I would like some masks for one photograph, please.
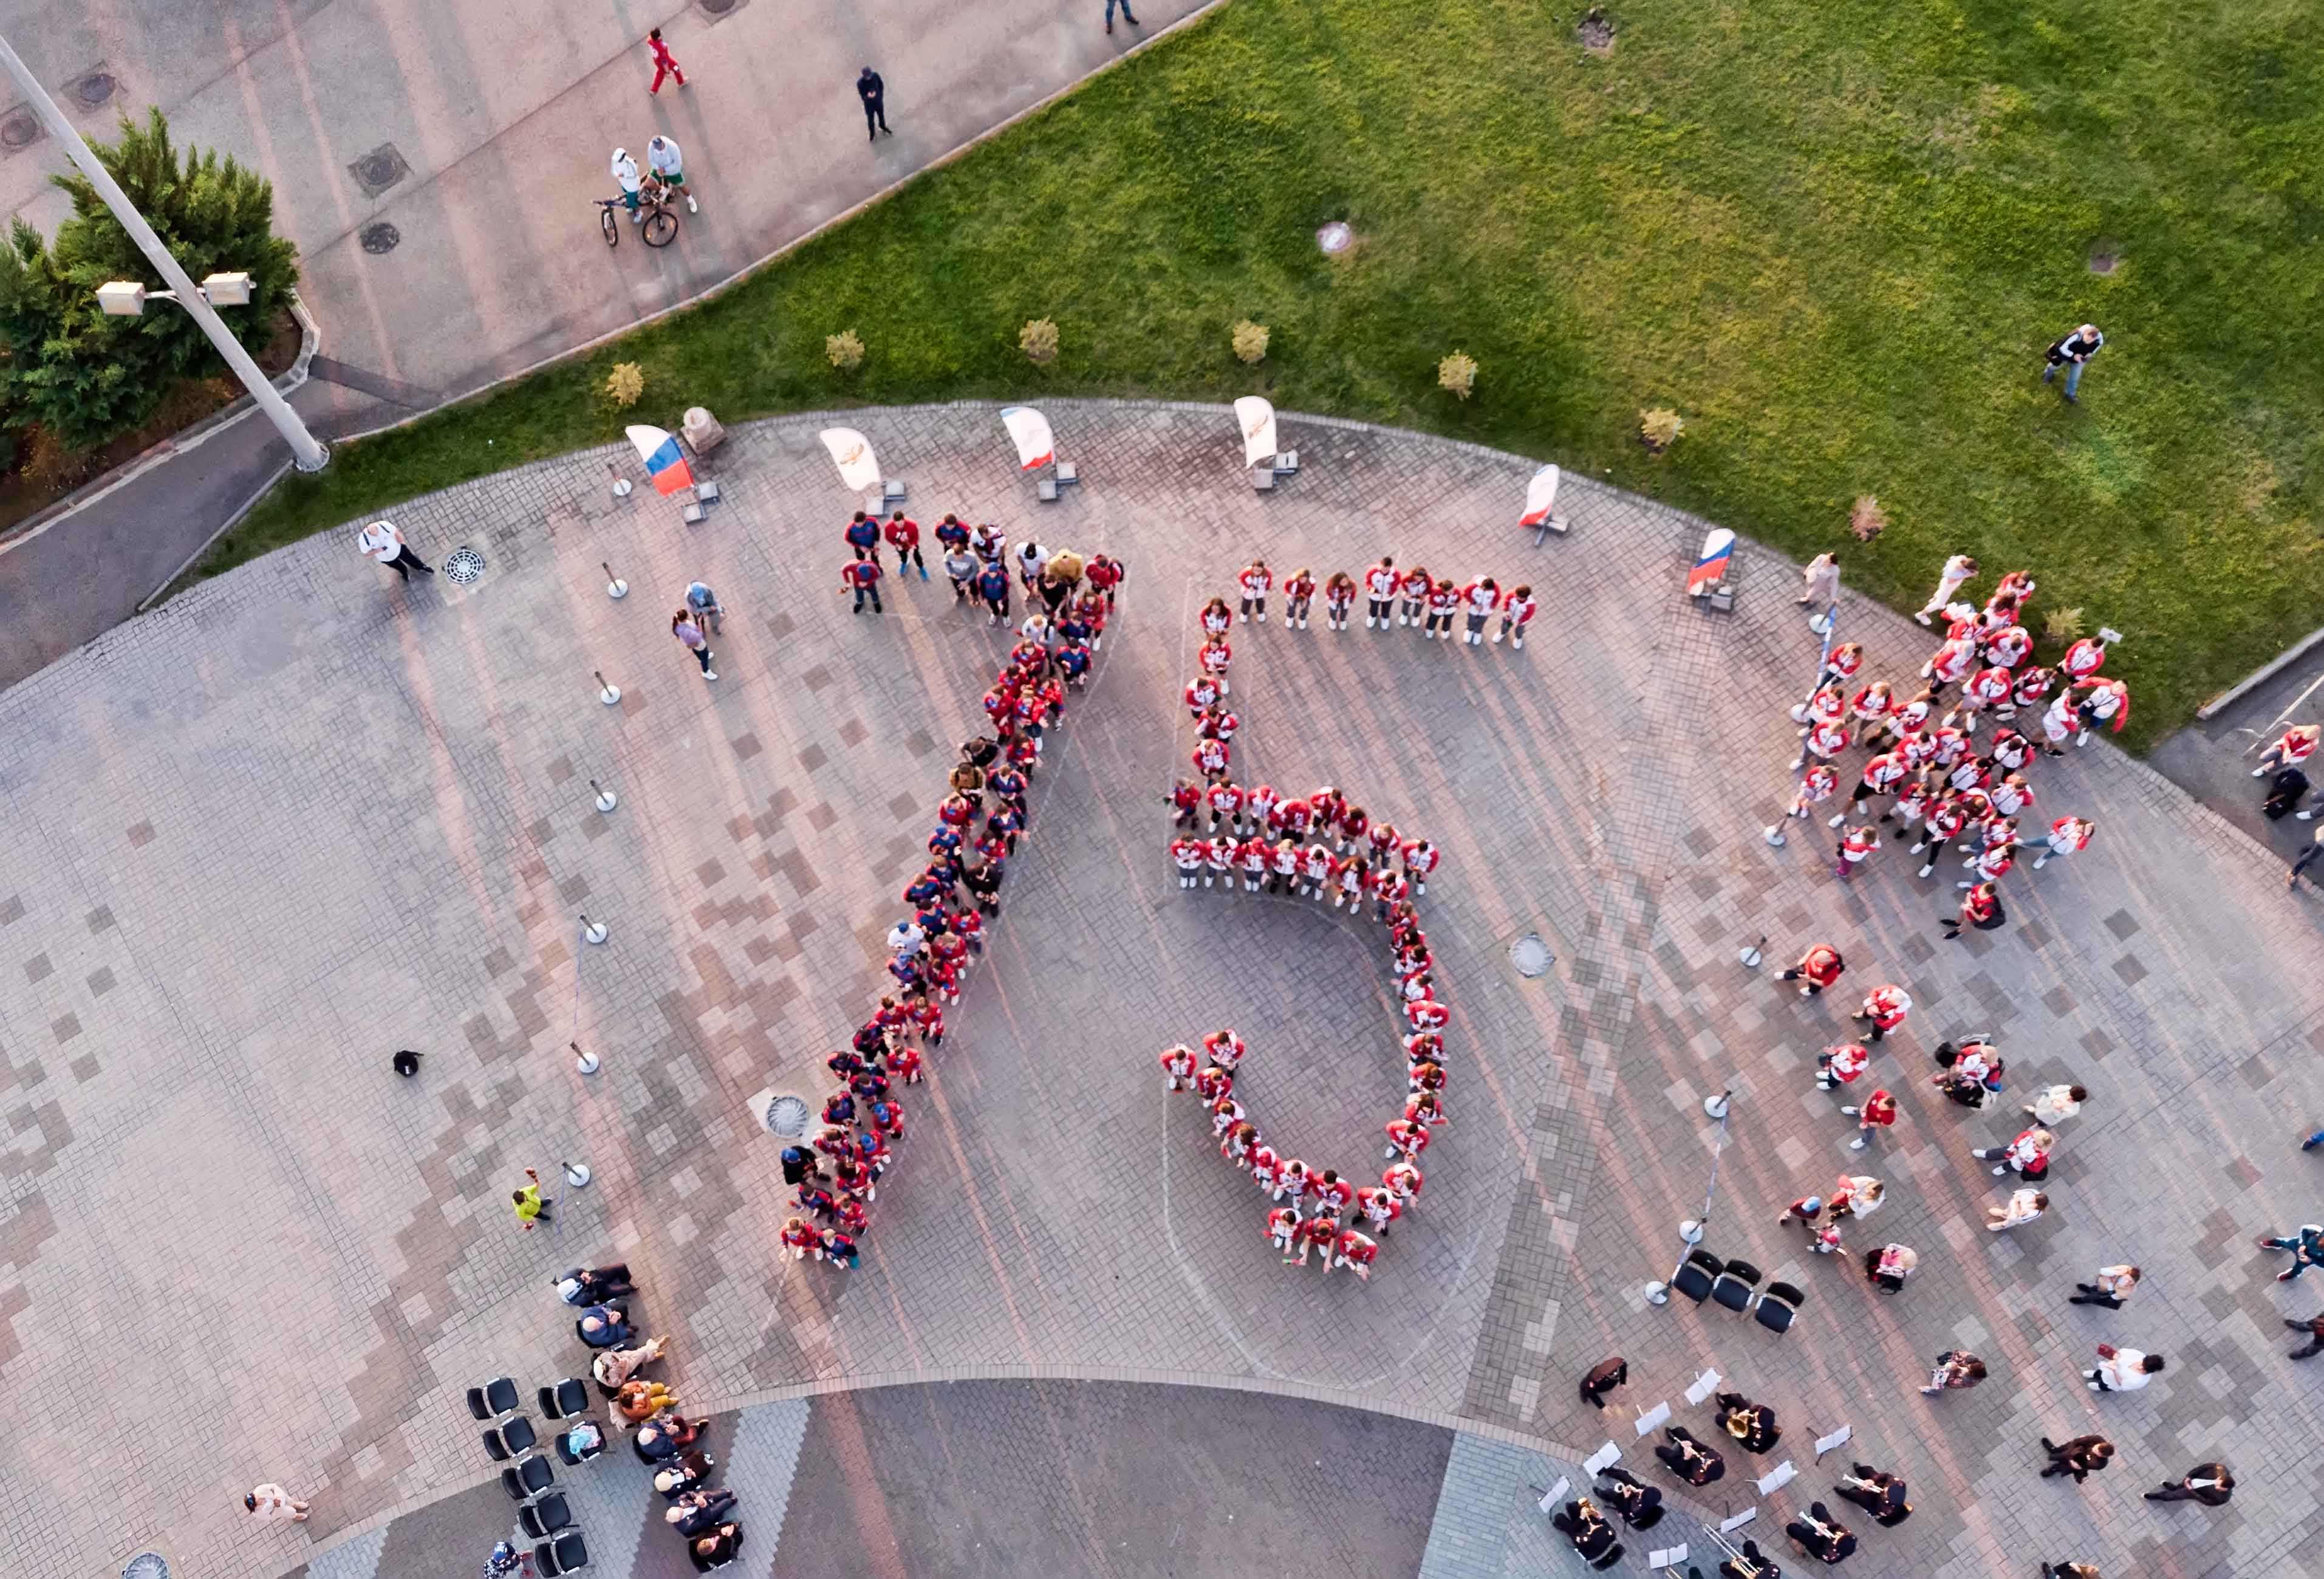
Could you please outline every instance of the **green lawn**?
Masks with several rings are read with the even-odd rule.
[[[846,403],[1070,392],[1220,398],[1261,391],[1283,407],[1420,427],[1557,461],[1685,505],[1799,555],[1840,546],[1849,582],[1914,608],[1947,551],[2034,570],[2040,613],[2073,605],[2130,636],[2109,666],[2134,684],[2133,743],[2151,743],[2210,692],[2323,620],[2318,435],[2324,427],[2324,14],[2304,0],[2190,5],[2152,0],[1822,1],[1781,7],[1720,0],[1631,0],[1608,56],[1577,46],[1572,0],[1241,0],[699,310],[415,428],[343,448],[322,479],[287,481],[218,549],[211,572],[369,510],[506,465],[615,438],[620,423],[590,392],[615,360],[643,363],[652,410],[680,395],[727,418]],[[2036,383],[2041,347],[2086,318],[2108,333],[2075,409]],[[1664,403],[1686,416],[1686,434],[1659,458],[1635,441],[1637,408]],[[1434,388],[1436,360],[1458,347],[1482,365],[1475,399],[1464,405]],[[1015,348],[1021,321],[1046,314],[1063,328],[1061,359],[1036,369]],[[1272,327],[1269,358],[1248,369],[1229,354],[1228,326],[1245,316]],[[1875,493],[1893,522],[1868,548],[1846,535],[1848,504]],[[853,327],[870,349],[853,374],[827,367],[823,337]],[[1311,232],[1334,217],[1352,221],[1360,247],[1327,261]]]

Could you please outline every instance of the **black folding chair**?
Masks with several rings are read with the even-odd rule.
[[[559,1531],[568,1528],[574,1523],[567,1499],[560,1493],[551,1492],[518,1510],[518,1521],[526,1535],[537,1540],[553,1537]]]
[[[1754,1264],[1738,1259],[1729,1261],[1711,1287],[1711,1297],[1724,1307],[1739,1312],[1745,1310],[1750,1303],[1754,1291],[1763,1274]]]
[[[1804,1298],[1804,1292],[1794,1285],[1779,1281],[1770,1284],[1760,1296],[1753,1313],[1759,1325],[1779,1334],[1789,1330]]]
[[[477,1415],[476,1418],[491,1418],[512,1414],[520,1407],[520,1397],[513,1378],[503,1376],[489,1381],[483,1390],[483,1396],[488,1413]],[[475,1409],[473,1389],[471,1408]]]
[[[576,1530],[567,1530],[549,1540],[541,1542],[533,1548],[534,1568],[543,1579],[556,1579],[559,1575],[577,1571],[587,1566],[589,1558],[581,1533]]]
[[[560,1420],[584,1413],[589,1405],[586,1383],[579,1378],[567,1378],[551,1386],[544,1386],[537,1389],[537,1400],[541,1413],[549,1419]]]
[[[1699,1305],[1711,1293],[1714,1281],[1723,1271],[1725,1265],[1718,1256],[1698,1247],[1691,1252],[1673,1277],[1672,1288]]]
[[[526,1501],[546,1490],[554,1483],[554,1473],[547,1459],[534,1453],[502,1471],[502,1484],[512,1499],[520,1501]]]

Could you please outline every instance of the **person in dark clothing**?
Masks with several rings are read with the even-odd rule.
[[[616,1305],[599,1305],[590,1307],[576,1323],[576,1333],[592,1350],[623,1346],[636,1334],[630,1324],[625,1307]]]
[[[783,1181],[788,1186],[796,1187],[805,1178],[810,1165],[811,1159],[806,1149],[797,1146],[790,1146],[784,1149],[780,1155]]]
[[[624,1263],[612,1263],[601,1268],[576,1268],[569,1270],[555,1280],[563,1303],[576,1306],[597,1306],[635,1292],[628,1269]]]
[[[959,749],[961,756],[969,763],[980,769],[989,768],[999,756],[1001,749],[998,742],[991,736],[978,736],[962,743]]]
[[[2235,1483],[2233,1474],[2224,1464],[2210,1463],[2199,1465],[2175,1484],[2167,1483],[2144,1494],[2144,1500],[2155,1501],[2194,1500],[2212,1508],[2226,1505],[2230,1500]]]
[[[1780,1566],[1758,1548],[1754,1541],[1747,1539],[1742,1544],[1740,1555],[1722,1561],[1718,1571],[1722,1579],[1783,1579]]]
[[[422,1055],[416,1050],[403,1049],[396,1051],[392,1059],[392,1067],[399,1076],[409,1078],[416,1076]]]
[[[2068,372],[2062,394],[2067,402],[2077,402],[2079,383],[2088,361],[2104,346],[2104,336],[2094,324],[2082,324],[2072,334],[2050,346],[2045,353],[2044,383],[2052,381],[2060,365],[2068,366]]]
[[[2285,1318],[2284,1325],[2289,1329],[2309,1334],[2310,1340],[2305,1348],[2289,1353],[2289,1357],[2298,1361],[2311,1357],[2324,1351],[2324,1313],[2304,1321]]]
[[[1105,10],[1104,31],[1110,34],[1113,32],[1113,15],[1118,5],[1124,20],[1132,27],[1139,27],[1143,24],[1132,14],[1129,0],[1106,0]]]
[[[715,1491],[694,1490],[682,1492],[664,1512],[664,1520],[683,1536],[694,1536],[718,1523],[725,1512],[736,1504],[738,1498],[732,1491],[721,1488]]]
[[[1900,1477],[1876,1470],[1868,1464],[1853,1464],[1849,1473],[1834,1489],[1834,1494],[1868,1510],[1877,1525],[1887,1528],[1902,1523],[1911,1515],[1906,1482]]]
[[[1610,1466],[1600,1472],[1598,1495],[1607,1501],[1632,1529],[1644,1530],[1653,1528],[1664,1516],[1661,1491],[1647,1486],[1619,1467]]]
[[[1758,1454],[1768,1451],[1780,1440],[1781,1433],[1773,1409],[1766,1406],[1755,1404],[1738,1392],[1721,1392],[1715,1396],[1721,1427],[1746,1450]]]
[[[1587,1499],[1566,1502],[1563,1510],[1552,1517],[1553,1526],[1566,1535],[1579,1556],[1591,1561],[1593,1566],[1604,1568],[1618,1558],[1621,1549],[1613,1527]]]
[[[1627,1383],[1628,1374],[1627,1362],[1622,1356],[1615,1355],[1601,1361],[1586,1374],[1580,1383],[1580,1397],[1593,1408],[1602,1410],[1605,1406],[1604,1394]]]
[[[2070,1474],[2079,1485],[2090,1473],[2102,1469],[2112,1461],[2114,1447],[2110,1441],[2098,1435],[2087,1435],[2060,1445],[2042,1437],[2042,1445],[2052,1462],[2041,1472],[2042,1478]]]
[[[717,1527],[714,1531],[697,1536],[688,1542],[688,1555],[696,1572],[706,1573],[724,1566],[733,1560],[742,1543],[742,1533],[738,1523],[727,1522]]]
[[[1655,1457],[1690,1484],[1698,1487],[1713,1483],[1724,1476],[1724,1462],[1719,1453],[1702,1443],[1683,1427],[1674,1426],[1665,1428],[1667,1442],[1654,1448]]]
[[[2101,1579],[2101,1573],[2095,1565],[2070,1561],[2054,1563],[2045,1562],[2042,1565],[2041,1579]]]
[[[996,900],[1003,876],[1001,863],[996,861],[987,861],[964,870],[960,880],[976,900],[979,910],[985,916],[996,916],[1001,912]]]
[[[874,141],[881,134],[892,134],[884,116],[884,84],[881,75],[867,65],[862,69],[856,84],[856,88],[864,108],[869,139]]]
[[[1855,1551],[1858,1541],[1852,1533],[1836,1521],[1824,1503],[1818,1501],[1812,1503],[1808,1515],[1792,1519],[1785,1527],[1785,1533],[1811,1556],[1827,1565],[1839,1563]]]

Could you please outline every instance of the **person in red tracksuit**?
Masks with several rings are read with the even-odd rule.
[[[1868,1039],[1876,1043],[1904,1022],[1911,1007],[1910,995],[1900,986],[1888,983],[1876,987],[1867,995],[1862,1007],[1853,1018],[1869,1023]]]
[[[906,568],[908,560],[918,568],[919,578],[925,581],[930,578],[919,549],[920,529],[899,509],[883,529],[883,536],[897,555],[897,573],[900,578]]]
[[[1238,574],[1237,579],[1240,591],[1240,618],[1243,623],[1250,623],[1254,611],[1259,623],[1267,623],[1266,600],[1273,583],[1273,576],[1263,559],[1256,559]]]
[[[1785,982],[1804,979],[1807,983],[1799,989],[1800,997],[1812,997],[1837,983],[1845,969],[1843,956],[1835,946],[1820,943],[1809,948],[1794,966],[1781,974],[1778,979]]]
[[[1303,567],[1284,583],[1286,627],[1305,629],[1316,584],[1311,570]]]
[[[843,568],[843,591],[852,590],[853,594],[853,614],[862,614],[867,596],[874,614],[883,613],[878,585],[883,572],[875,559],[852,561]]]
[[[649,90],[650,95],[657,96],[666,76],[674,78],[678,86],[682,88],[687,86],[687,79],[662,37],[661,31],[659,27],[650,30],[647,42],[655,68],[655,74]]]

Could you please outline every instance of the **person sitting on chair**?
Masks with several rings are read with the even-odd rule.
[[[1740,1552],[1721,1562],[1719,1572],[1722,1579],[1782,1579],[1781,1568],[1773,1559],[1766,1556],[1752,1540],[1745,1539]]]
[[[1567,1536],[1580,1556],[1593,1560],[1600,1556],[1614,1544],[1616,1537],[1613,1527],[1588,1499],[1566,1502],[1563,1511],[1553,1517],[1552,1524]]]
[[[705,1484],[715,1467],[715,1461],[705,1453],[696,1450],[666,1463],[657,1469],[652,1478],[654,1488],[668,1500],[673,1500],[687,1491]]]
[[[1835,1494],[1865,1509],[1880,1527],[1892,1528],[1904,1522],[1912,1513],[1905,1480],[1859,1463],[1851,1465],[1851,1474],[1843,1477],[1834,1491]]]
[[[1724,1475],[1724,1464],[1721,1455],[1695,1438],[1683,1427],[1674,1426],[1665,1428],[1667,1441],[1654,1450],[1655,1457],[1690,1484],[1699,1487],[1715,1482]]]
[[[696,1572],[706,1573],[724,1566],[733,1560],[742,1544],[742,1533],[738,1523],[729,1522],[718,1526],[715,1530],[689,1540],[688,1552]]]
[[[1766,1406],[1754,1404],[1743,1395],[1734,1392],[1720,1392],[1715,1399],[1722,1428],[1748,1451],[1758,1454],[1769,1451],[1782,1436],[1773,1410]]]
[[[1786,1526],[1784,1532],[1810,1556],[1827,1565],[1838,1564],[1854,1552],[1858,1544],[1855,1536],[1836,1521],[1824,1503],[1812,1501],[1808,1515],[1792,1519]]]
[[[664,1512],[665,1521],[685,1536],[694,1536],[716,1524],[722,1517],[739,1500],[733,1491],[723,1488],[715,1491],[696,1489],[681,1493]]]
[[[617,1297],[636,1293],[626,1264],[613,1263],[603,1268],[580,1267],[568,1270],[555,1281],[560,1299],[566,1304],[575,1306],[600,1305]]]
[[[589,1347],[599,1350],[618,1347],[628,1343],[636,1334],[630,1325],[625,1307],[618,1305],[600,1304],[590,1307],[576,1322],[576,1335]]]
[[[1650,1528],[1664,1517],[1661,1493],[1615,1465],[1600,1471],[1598,1494],[1613,1506],[1628,1527],[1638,1531]]]

